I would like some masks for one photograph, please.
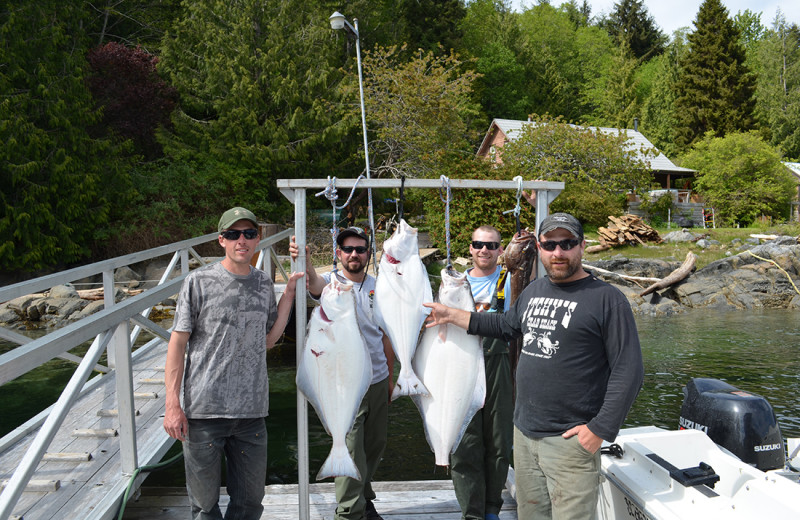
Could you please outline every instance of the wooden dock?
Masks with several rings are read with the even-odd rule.
[[[385,520],[460,520],[461,512],[453,491],[452,481],[446,480],[426,480],[422,481],[388,482],[374,482],[373,487],[377,497],[374,502],[376,509]],[[160,520],[184,520],[191,515],[185,488],[144,488],[137,501],[129,501],[122,520],[148,520],[156,518]],[[298,485],[271,485],[266,487],[262,520],[296,520],[298,516]],[[333,520],[336,503],[333,483],[310,484],[310,520]],[[503,508],[499,516],[501,520],[517,520],[516,504],[505,490]],[[223,487],[220,504],[224,513],[228,500]]]
[[[11,518],[37,519],[84,520],[91,518],[116,518],[120,500],[130,478],[121,474],[119,424],[114,408],[117,402],[114,375],[108,375],[101,378],[77,400],[55,437],[25,490],[14,508]],[[134,358],[133,373],[136,416],[136,433],[140,466],[158,463],[175,440],[168,437],[163,429],[164,397],[163,369],[166,355],[166,343],[160,341],[154,347]],[[22,425],[20,429],[32,429],[11,447],[0,454],[0,481],[9,479],[18,465],[38,430]],[[140,483],[144,479],[143,475],[136,480]]]

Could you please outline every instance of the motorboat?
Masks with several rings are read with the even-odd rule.
[[[601,482],[597,518],[610,520],[631,519],[638,520],[800,518],[800,439],[783,439],[774,412],[766,399],[715,379],[694,378],[686,385],[678,430],[671,430],[650,426],[622,429],[613,443],[603,443],[601,459]]]

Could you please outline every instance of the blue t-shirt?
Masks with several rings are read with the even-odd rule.
[[[467,278],[471,288],[477,312],[496,312],[489,308],[496,293],[496,288],[502,268],[499,264],[492,275],[480,277],[471,276],[472,269],[467,270]],[[510,304],[509,300],[510,290],[510,276],[506,276],[504,287],[505,300],[504,303],[504,312],[508,311]]]

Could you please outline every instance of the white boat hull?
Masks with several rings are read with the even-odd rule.
[[[638,520],[733,519],[795,519],[800,518],[800,489],[797,482],[797,474],[783,470],[764,472],[747,464],[718,446],[703,432],[696,430],[669,431],[655,427],[623,429],[615,441],[624,450],[621,459],[604,453],[601,458],[601,483],[598,504],[598,519],[607,520],[634,519]],[[676,469],[694,468],[702,462],[708,464],[720,478],[712,487],[705,485],[685,486],[673,478],[667,468],[672,466]]]

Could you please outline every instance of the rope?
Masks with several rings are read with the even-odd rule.
[[[331,201],[332,209],[332,226],[331,230],[333,250],[333,273],[336,274],[337,270],[337,265],[336,256],[338,229],[336,212],[348,206],[360,181],[364,176],[362,173],[356,180],[345,203],[338,207],[335,202],[338,198],[338,194],[335,186],[336,180],[335,176],[332,178],[328,175],[328,186],[321,192],[315,194],[316,197],[323,196]]]
[[[451,252],[450,216],[450,201],[452,200],[451,191],[451,187],[449,178],[441,174],[440,178],[442,182],[442,185],[439,190],[440,199],[445,203],[445,228],[446,238],[447,260],[446,268],[452,271]],[[442,198],[442,190],[446,190],[446,198]]]
[[[401,178],[401,184],[399,192],[398,203],[398,224],[403,218],[403,210],[404,196],[404,192],[405,174]]]
[[[517,182],[518,186],[516,196],[516,205],[514,209],[503,212],[504,215],[509,213],[513,213],[515,217],[516,229],[516,233],[519,234],[521,230],[520,215],[521,210],[520,203],[521,198],[522,194],[522,182],[523,180],[521,176],[516,176],[512,179]]]
[[[800,295],[800,291],[793,281],[788,273],[773,260],[769,259],[763,258],[755,254],[748,250],[747,253],[756,258],[763,261],[771,263],[776,267],[782,272],[784,273],[796,292]]]

